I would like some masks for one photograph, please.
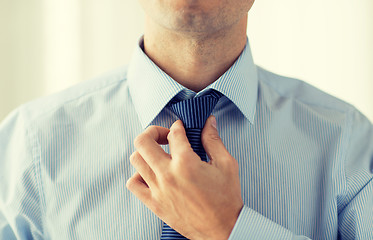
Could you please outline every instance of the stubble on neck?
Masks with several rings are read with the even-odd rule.
[[[187,29],[183,29],[176,31],[172,29],[168,29],[155,23],[147,17],[144,38],[144,44],[145,52],[151,60],[166,73],[176,81],[182,85],[196,92],[198,92],[215,81],[229,69],[241,53],[246,43],[246,35],[247,15],[234,25],[223,28],[217,31],[205,29],[204,31],[190,31]]]

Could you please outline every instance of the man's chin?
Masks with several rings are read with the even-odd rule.
[[[179,14],[175,14],[173,19],[169,22],[170,26],[173,30],[178,31],[189,33],[194,33],[192,32],[199,33],[209,32],[214,28],[213,23],[213,22],[208,15],[204,12],[198,11],[200,12],[193,12],[181,11],[177,13]]]
[[[217,6],[212,4],[207,4],[208,0],[167,0],[171,2],[165,5],[171,10],[169,11],[173,11],[176,13],[183,14],[181,13],[190,14],[198,14],[202,12],[206,13],[212,10],[213,6]]]

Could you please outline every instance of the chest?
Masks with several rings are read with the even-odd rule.
[[[133,140],[143,129],[137,124],[123,124],[118,121],[110,124],[100,123],[73,132],[67,128],[63,131],[70,131],[68,139],[57,141],[52,145],[46,145],[41,166],[45,199],[45,216],[46,230],[52,239],[159,239],[163,223],[135,197],[125,187],[126,180],[135,172],[128,159],[134,150]],[[298,129],[295,124],[279,125],[270,118],[259,119],[253,124],[243,117],[236,117],[240,112],[228,113],[216,112],[219,134],[227,149],[239,163],[240,173],[241,192],[244,204],[285,227],[307,233],[320,226],[308,223],[324,212],[327,205],[333,204],[333,165],[336,160],[336,150],[339,136],[337,127],[332,133],[311,133]],[[153,124],[169,127],[175,119],[165,114],[155,119]],[[67,134],[56,132],[54,137]],[[325,139],[325,141],[315,141],[315,139]],[[166,145],[164,151],[169,151]],[[323,138],[325,134],[330,137]]]

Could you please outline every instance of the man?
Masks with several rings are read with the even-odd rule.
[[[13,112],[0,126],[0,239],[163,239],[170,232],[192,239],[373,239],[373,125],[353,107],[302,82],[272,74],[254,65],[246,35],[247,14],[254,0],[140,0],[146,12],[146,31],[128,67],[91,81],[86,82],[61,93],[26,104]],[[201,140],[209,162],[204,162],[191,143],[191,138],[175,111],[174,104],[203,98],[213,93],[220,96],[202,130]]]

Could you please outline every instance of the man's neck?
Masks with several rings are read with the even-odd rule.
[[[183,86],[192,90],[198,92],[215,81],[228,70],[239,56],[244,48],[246,43],[246,34],[247,16],[234,26],[216,33],[202,34],[178,33],[162,27],[149,20],[146,21],[146,25],[144,39],[144,49],[149,58],[156,64],[166,73]]]

